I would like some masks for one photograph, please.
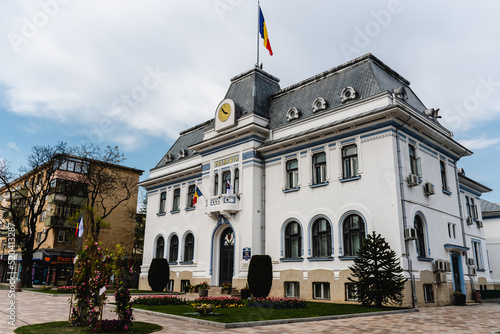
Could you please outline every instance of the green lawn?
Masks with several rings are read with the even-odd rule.
[[[73,327],[66,321],[62,321],[58,322],[54,322],[32,325],[25,326],[17,328],[13,333],[20,334],[43,334],[66,333],[70,334],[83,333],[93,333],[90,329],[86,327]],[[132,332],[116,332],[119,333],[126,333],[143,334],[152,333],[158,331],[162,329],[162,327],[158,325],[141,322],[133,322]]]
[[[211,314],[203,316],[196,313],[191,305],[152,306],[142,305],[133,305],[134,308],[147,310],[176,315],[201,319],[225,323],[263,321],[269,320],[284,319],[303,318],[327,316],[385,311],[395,310],[399,308],[390,308],[386,307],[382,308],[360,306],[360,305],[307,302],[307,308],[287,309],[277,309],[249,307],[248,306],[237,308],[217,308]]]

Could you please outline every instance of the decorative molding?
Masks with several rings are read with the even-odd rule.
[[[253,158],[261,159],[260,155],[254,150],[246,152],[245,151],[242,155],[242,159],[244,160],[247,160]]]
[[[386,132],[382,133],[375,134],[372,136],[363,138],[361,141],[361,143],[363,143],[376,140],[381,139],[388,137],[396,137],[396,134],[391,130],[387,130]]]
[[[286,114],[287,120],[288,121],[290,121],[294,119],[298,119],[300,116],[300,112],[297,108],[293,107],[289,109]]]
[[[174,158],[173,154],[167,153],[165,156],[165,162],[169,162],[173,161]]]
[[[349,86],[348,86],[342,90],[340,100],[341,98],[341,103],[344,103],[348,101],[356,99],[358,96],[357,92],[355,91],[353,87]]]
[[[208,164],[203,164],[201,168],[202,168],[202,172],[205,171],[211,170],[210,169],[210,163],[206,163]]]
[[[183,149],[180,149],[178,155],[179,159],[183,158],[187,156],[187,150]]]
[[[316,112],[321,110],[325,110],[327,107],[327,103],[322,97],[318,97],[313,103],[312,106],[313,112]]]

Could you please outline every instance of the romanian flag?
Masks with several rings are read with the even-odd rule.
[[[197,200],[200,196],[204,196],[203,195],[197,186],[196,189],[195,193],[193,197],[193,204],[194,206],[197,202]]]
[[[75,233],[75,236],[81,238],[83,234],[83,217],[80,217],[80,219],[78,221]]]
[[[268,36],[267,30],[263,14],[259,4],[259,24],[260,34],[264,41],[263,40],[263,44],[270,54],[272,56],[273,54],[270,42]]]

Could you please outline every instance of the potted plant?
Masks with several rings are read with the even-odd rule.
[[[250,298],[250,291],[248,285],[248,283],[246,286],[241,289],[241,299],[246,299]]]
[[[464,294],[460,291],[456,291],[453,293],[453,297],[454,303],[455,305],[464,306],[466,303],[466,295]]]
[[[192,287],[188,284],[184,286],[183,289],[185,293],[189,293],[191,288]]]
[[[213,310],[213,306],[210,304],[203,304],[199,305],[194,305],[194,307],[197,312],[202,315],[206,315],[212,312]]]
[[[209,286],[207,282],[203,282],[203,283],[197,285],[200,297],[204,297],[208,296],[208,292]]]
[[[224,282],[222,285],[221,293],[224,294],[229,294],[232,288],[232,284],[227,282]]]

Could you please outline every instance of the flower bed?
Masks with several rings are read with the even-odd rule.
[[[288,309],[293,308],[305,308],[307,303],[303,300],[292,298],[287,298],[269,297],[267,298],[254,298],[249,301],[247,306],[254,307],[263,307],[279,309],[288,308]]]
[[[197,304],[210,304],[214,306],[215,307],[223,308],[228,307],[240,307],[244,306],[240,298],[235,297],[223,296],[206,296],[208,297],[204,297],[196,298],[194,302]]]
[[[148,296],[144,296],[138,297],[133,300],[133,304],[152,305],[182,305],[186,304],[185,300],[177,296],[173,295],[146,295]]]
[[[57,291],[60,292],[67,293],[71,293],[75,291],[75,286],[59,286],[58,288],[57,286]]]

